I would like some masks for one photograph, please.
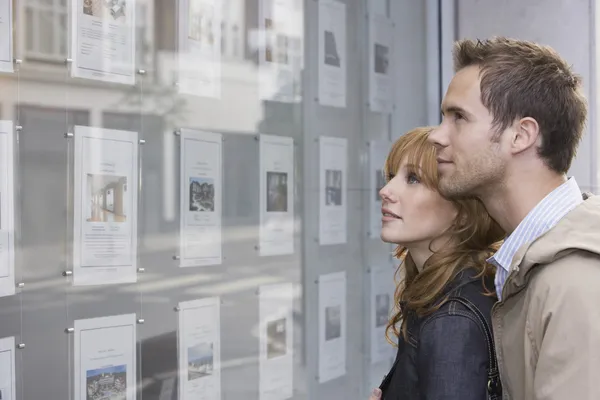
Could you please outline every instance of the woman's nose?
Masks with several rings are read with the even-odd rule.
[[[379,190],[379,195],[382,200],[389,201],[391,200],[391,194],[389,186],[389,183]]]

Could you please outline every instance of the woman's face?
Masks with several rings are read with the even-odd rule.
[[[395,176],[388,177],[389,181],[379,192],[382,199],[382,226],[381,237],[383,241],[400,245],[409,248],[428,248],[433,239],[440,237],[452,224],[457,214],[455,206],[449,201],[445,199],[436,191],[430,189],[420,181],[420,173],[419,168],[407,165],[403,160]]]

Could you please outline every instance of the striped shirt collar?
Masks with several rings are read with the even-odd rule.
[[[530,211],[517,227],[505,240],[501,247],[493,256],[488,259],[488,262],[509,272],[514,255],[522,245],[533,241],[549,230],[555,225],[569,212],[583,201],[582,193],[574,177],[570,177],[569,179],[550,193]]]

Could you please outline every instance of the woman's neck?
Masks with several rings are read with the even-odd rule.
[[[433,253],[439,251],[443,247],[451,243],[451,239],[447,236],[443,236],[439,238],[425,243],[416,244],[411,246],[407,246],[407,249],[411,256],[419,273],[422,271],[427,260],[431,257]]]
[[[408,248],[408,252],[410,255],[419,273],[422,272],[425,263],[433,253],[428,247],[422,248],[416,248]]]

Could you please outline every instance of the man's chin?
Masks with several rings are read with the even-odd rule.
[[[439,191],[442,196],[449,199],[457,199],[469,196],[469,194],[463,189],[465,186],[460,184],[460,183],[450,179],[449,177],[445,177],[440,179],[439,184]]]

